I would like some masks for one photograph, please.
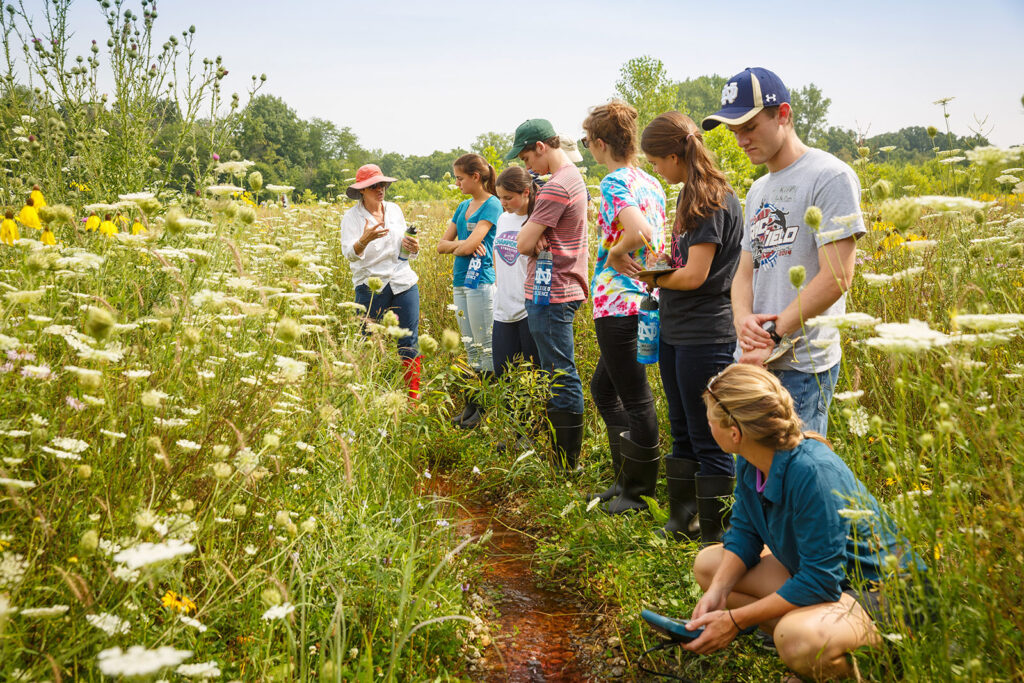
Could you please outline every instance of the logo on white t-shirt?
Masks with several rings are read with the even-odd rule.
[[[517,261],[520,255],[517,244],[518,231],[506,231],[496,236],[494,243],[494,252],[503,262],[512,267]]]

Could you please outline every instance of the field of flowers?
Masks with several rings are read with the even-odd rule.
[[[513,427],[498,404],[499,392],[536,395],[537,379],[525,373],[490,391],[492,407],[484,427],[467,434],[448,427],[459,344],[450,303],[450,261],[431,252],[452,208],[446,204],[405,203],[406,218],[419,224],[424,251],[413,263],[421,278],[426,389],[418,404],[407,401],[387,321],[364,339],[336,229],[344,205],[257,208],[231,197],[238,188],[220,184],[205,198],[127,194],[104,206],[50,206],[40,212],[57,243],[45,246],[31,227],[0,253],[3,363],[0,374],[0,662],[11,680],[61,680],[177,671],[182,677],[250,680],[401,680],[463,676],[468,636],[482,632],[465,596],[475,577],[475,540],[456,537],[448,508],[429,492],[430,469],[444,469],[466,496],[485,491],[505,501],[509,519],[536,533],[538,573],[613,613],[621,646],[607,657],[631,663],[650,637],[637,620],[642,605],[685,614],[697,593],[688,573],[696,548],[658,539],[650,516],[609,520],[578,496],[604,476],[603,429],[589,412],[586,469],[580,480],[564,482],[535,455],[497,454],[492,446]],[[935,570],[929,595],[940,618],[921,632],[887,632],[888,650],[863,658],[862,669],[883,680],[901,667],[908,679],[1007,680],[1021,675],[1024,518],[1019,487],[1024,471],[1021,412],[1024,213],[1020,197],[886,197],[892,189],[882,184],[865,207],[873,229],[861,242],[858,270],[845,319],[844,362],[830,433],[838,451],[893,512]],[[721,655],[684,661],[692,675],[749,681],[778,673],[776,659],[742,643]],[[81,221],[92,211],[122,213],[145,231],[88,232]],[[577,352],[583,377],[597,362],[592,328],[587,308],[577,317]]]

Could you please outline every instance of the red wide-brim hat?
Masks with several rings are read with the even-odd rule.
[[[346,195],[352,199],[360,199],[361,197],[359,190],[366,188],[381,182],[391,183],[396,182],[396,179],[384,175],[379,167],[374,164],[366,164],[358,169],[356,177],[356,181],[347,188]]]

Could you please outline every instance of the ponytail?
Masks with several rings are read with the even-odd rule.
[[[673,227],[673,235],[694,230],[700,220],[725,207],[726,197],[733,191],[724,174],[718,167],[711,152],[704,143],[702,134],[691,118],[676,111],[660,114],[644,129],[641,140],[641,147],[645,154],[660,157],[666,157],[673,154],[679,158],[685,170],[685,182],[678,199]]]
[[[492,195],[496,195],[496,171],[481,155],[473,153],[469,153],[461,156],[454,162],[453,167],[459,168],[465,173],[469,175],[476,174],[480,176],[481,183],[486,191]]]

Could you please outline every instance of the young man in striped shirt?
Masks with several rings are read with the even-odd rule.
[[[561,148],[559,139],[550,122],[544,119],[530,119],[517,127],[512,148],[505,158],[520,158],[528,169],[541,175],[550,173],[551,177],[538,192],[534,209],[518,236],[517,250],[528,257],[528,270],[524,291],[530,330],[536,342],[542,367],[554,375],[553,394],[548,403],[547,417],[553,429],[556,456],[560,466],[575,471],[583,437],[583,390],[574,359],[573,324],[575,313],[588,295],[587,193],[582,175]],[[534,303],[534,281],[538,253],[548,249],[553,257],[549,303]]]

